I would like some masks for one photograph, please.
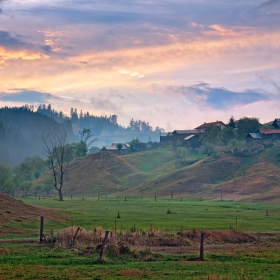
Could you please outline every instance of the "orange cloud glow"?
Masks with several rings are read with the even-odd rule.
[[[260,30],[257,34],[254,29],[245,29],[239,32],[235,32],[233,37],[226,29],[215,25],[216,30],[226,35],[218,37],[199,37],[190,41],[178,40],[167,45],[121,49],[108,51],[89,51],[78,56],[60,57],[51,55],[47,56],[37,52],[19,51],[4,51],[2,57],[4,62],[14,59],[23,58],[20,66],[14,65],[10,67],[6,65],[5,77],[9,85],[16,83],[29,88],[42,89],[53,92],[53,88],[60,88],[64,90],[73,90],[78,89],[85,90],[106,87],[126,87],[141,88],[158,83],[167,84],[173,82],[182,82],[186,83],[190,80],[200,80],[207,76],[233,74],[279,66],[273,55],[259,56],[260,50],[269,53],[280,49],[280,32],[265,33]],[[182,70],[188,75],[183,81],[181,75]],[[28,75],[22,76],[23,69],[28,69]],[[81,60],[87,63],[76,63]],[[11,80],[11,71],[14,75]]]
[[[29,60],[36,60],[47,59],[48,57],[48,56],[41,53],[31,51],[27,50],[6,50],[5,48],[1,47],[0,48],[0,55],[1,53],[0,60],[0,67],[9,64],[9,61],[19,59],[31,61]]]

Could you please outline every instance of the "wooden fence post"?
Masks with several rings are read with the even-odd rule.
[[[102,261],[103,251],[104,253],[105,245],[106,245],[109,233],[109,231],[106,231],[104,239],[102,245],[100,252],[99,259],[100,263]]]
[[[204,233],[201,233],[200,248],[200,258],[199,256],[200,261],[204,261]]]
[[[43,231],[44,229],[44,217],[41,216],[40,221],[40,245],[44,239],[43,237],[44,237]]]
[[[71,243],[70,247],[74,246],[77,235],[79,233],[80,229],[80,227],[78,227],[76,232]]]

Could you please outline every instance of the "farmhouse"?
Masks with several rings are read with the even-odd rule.
[[[105,151],[115,153],[113,154],[118,154],[118,149],[116,147],[112,146],[104,146],[101,150],[101,151]]]
[[[160,143],[163,145],[171,145],[173,142],[173,137],[172,132],[168,132],[167,135],[160,135]]]
[[[273,121],[272,126],[276,129],[280,129],[280,118],[277,118]]]
[[[201,142],[199,140],[199,134],[193,134],[189,136],[188,136],[185,138],[184,139],[187,147],[191,149],[197,149],[201,147]]]
[[[222,131],[226,126],[222,121],[217,121],[215,122],[205,123],[195,128],[195,130],[199,133],[204,133],[207,131],[205,130],[214,126],[220,127]]]
[[[275,140],[280,140],[280,129],[260,129],[253,133],[248,133],[247,137],[246,135],[246,140],[247,144],[270,144]]]
[[[130,145],[134,148],[132,149],[137,152],[142,151],[149,149],[153,148],[152,147],[152,145],[148,143],[144,143],[140,141],[133,143]]]
[[[113,143],[112,146],[105,146],[100,150],[102,151],[113,152],[111,153],[118,154],[127,154],[128,149],[129,145],[128,146],[125,144],[124,143],[120,152],[117,147],[118,143]]]
[[[181,141],[183,142],[185,138],[191,135],[197,134],[199,132],[195,130],[175,130],[172,132],[173,138],[173,143],[177,143],[177,141]]]
[[[246,137],[246,143],[249,144],[262,144],[262,139],[263,141],[261,134],[259,133],[248,133]]]
[[[122,144],[122,149],[128,149],[130,147],[129,143],[112,143],[112,147],[113,146],[117,148],[118,144]]]
[[[262,137],[263,140],[272,140],[272,141],[276,139],[280,139],[280,129],[260,129],[256,131],[258,132],[256,133],[259,133]]]

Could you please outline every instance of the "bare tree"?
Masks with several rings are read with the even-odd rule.
[[[43,134],[41,137],[44,144],[44,152],[43,154],[47,157],[47,161],[51,170],[52,174],[54,187],[58,192],[60,201],[63,201],[63,197],[62,190],[64,182],[67,173],[68,164],[65,160],[65,149],[67,136],[65,130],[59,130],[54,135],[53,133]]]

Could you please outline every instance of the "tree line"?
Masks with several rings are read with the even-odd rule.
[[[62,111],[58,112],[50,105],[42,104],[37,109],[32,105],[27,105],[20,107],[6,107],[0,108],[0,162],[14,167],[21,162],[28,156],[42,155],[43,149],[41,138],[42,133],[53,133],[59,130],[65,130],[67,134],[67,143],[78,142],[80,137],[79,132],[88,129],[97,137],[104,133],[112,135],[117,132],[137,132],[142,133],[164,131],[157,126],[154,130],[147,121],[136,120],[132,119],[126,128],[118,124],[118,116],[114,114],[109,116],[95,116],[87,112],[83,112],[82,110],[78,113],[76,108],[71,108],[70,112],[70,116],[66,116]]]
[[[127,131],[129,132],[134,131],[140,132],[165,131],[161,128],[157,126],[154,130],[148,122],[140,120],[135,120],[132,118],[127,126],[123,126],[118,123],[118,116],[115,114],[107,116],[108,115],[99,116],[91,115],[88,111],[84,112],[81,109],[79,113],[76,108],[71,108],[69,117],[62,112],[58,112],[52,108],[51,104],[47,105],[43,104],[38,107],[37,112],[47,116],[57,121],[58,122],[62,123],[66,120],[70,120],[73,126],[77,127],[79,130],[85,128],[89,128],[97,136],[98,136],[105,132],[111,134],[118,132],[122,132]]]

